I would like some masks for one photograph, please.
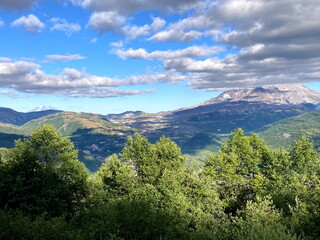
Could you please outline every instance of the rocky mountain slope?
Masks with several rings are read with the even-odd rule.
[[[262,87],[231,90],[224,92],[217,97],[209,100],[202,104],[205,105],[216,103],[227,102],[237,102],[242,101],[251,102],[255,102],[271,104],[287,104],[291,105],[304,104],[310,103],[311,104],[318,104],[320,101],[320,93],[309,89],[307,87],[300,85],[281,85],[279,86],[270,86]]]
[[[311,90],[303,86],[279,86],[275,87],[265,87],[241,89],[227,91],[216,97],[198,105],[173,111],[151,114],[140,112],[135,112],[134,114],[110,115],[105,117],[114,122],[124,124],[139,129],[151,137],[158,136],[163,134],[175,138],[188,135],[191,137],[200,133],[227,134],[239,127],[243,128],[246,131],[254,131],[268,124],[290,117],[302,114],[317,109],[320,102],[320,93]]]

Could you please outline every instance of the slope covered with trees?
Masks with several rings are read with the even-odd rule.
[[[168,138],[162,136],[154,145],[139,134],[129,137],[121,153],[112,155],[95,174],[89,175],[82,164],[77,159],[77,154],[69,139],[62,137],[51,125],[44,125],[23,141],[17,141],[14,148],[0,151],[0,239],[234,239],[318,239],[320,232],[320,213],[318,209],[320,202],[319,180],[320,170],[320,158],[312,143],[305,138],[295,141],[290,150],[280,149],[271,149],[255,134],[246,137],[241,129],[236,130],[232,135],[221,147],[218,153],[209,156],[204,166],[199,171],[186,165],[186,159],[181,154],[180,148]]]
[[[292,142],[298,139],[302,136],[305,136],[313,140],[316,146],[320,148],[320,111],[318,110],[282,120],[272,124],[266,126],[259,131],[260,136],[267,141],[268,144],[273,147],[278,146],[289,147]]]

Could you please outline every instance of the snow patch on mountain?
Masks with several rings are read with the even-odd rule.
[[[58,110],[56,108],[46,105],[42,105],[40,106],[39,106],[35,108],[32,110],[30,111],[33,112],[37,112],[51,110]]]

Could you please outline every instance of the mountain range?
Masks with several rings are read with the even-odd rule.
[[[250,88],[230,90],[223,93],[198,105],[171,111],[155,113],[147,113],[140,111],[130,111],[119,114],[100,115],[85,113],[64,112],[52,109],[43,111],[24,113],[20,113],[8,108],[0,108],[0,147],[8,147],[13,146],[13,140],[23,136],[28,136],[36,127],[46,123],[52,124],[65,136],[69,136],[79,151],[80,160],[84,162],[90,170],[95,171],[106,158],[112,154],[120,152],[128,136],[137,131],[143,134],[151,141],[155,141],[162,135],[172,138],[182,149],[186,153],[198,160],[204,160],[207,156],[207,151],[215,151],[235,128],[241,128],[248,132],[252,131],[257,132],[272,146],[287,146],[301,134],[307,135],[315,140],[319,139],[320,130],[320,111],[318,111],[320,104],[320,93],[311,90],[303,86],[273,86],[269,87]],[[308,134],[309,129],[312,134]]]

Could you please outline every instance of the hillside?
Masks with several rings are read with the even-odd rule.
[[[0,107],[0,123],[4,123],[11,124],[15,125],[20,126],[34,119],[37,119],[44,116],[53,114],[62,111],[56,110],[49,110],[36,112],[32,112],[24,113],[15,111],[11,109],[7,108]]]
[[[123,146],[127,136],[134,131],[130,128],[120,124],[116,124],[102,118],[98,115],[85,113],[61,112],[30,121],[22,126],[17,126],[6,124],[0,124],[0,132],[7,135],[5,136],[11,136],[11,139],[16,139],[18,134],[21,138],[22,135],[27,136],[39,126],[46,124],[51,124],[62,133],[63,136],[68,136],[74,142],[75,146],[79,151],[79,159],[86,164],[89,169],[93,171],[97,170],[105,159],[112,154],[120,152]],[[1,139],[0,143],[2,147],[11,146],[7,143],[5,144]]]
[[[264,127],[264,128],[259,131],[259,135],[264,139],[265,139],[268,144],[273,147],[277,147],[281,146],[285,147],[289,147],[291,143],[295,140],[299,139],[301,136],[305,136],[310,139],[313,140],[316,146],[320,148],[320,111],[312,111],[314,112],[307,113],[302,115],[289,118]]]

